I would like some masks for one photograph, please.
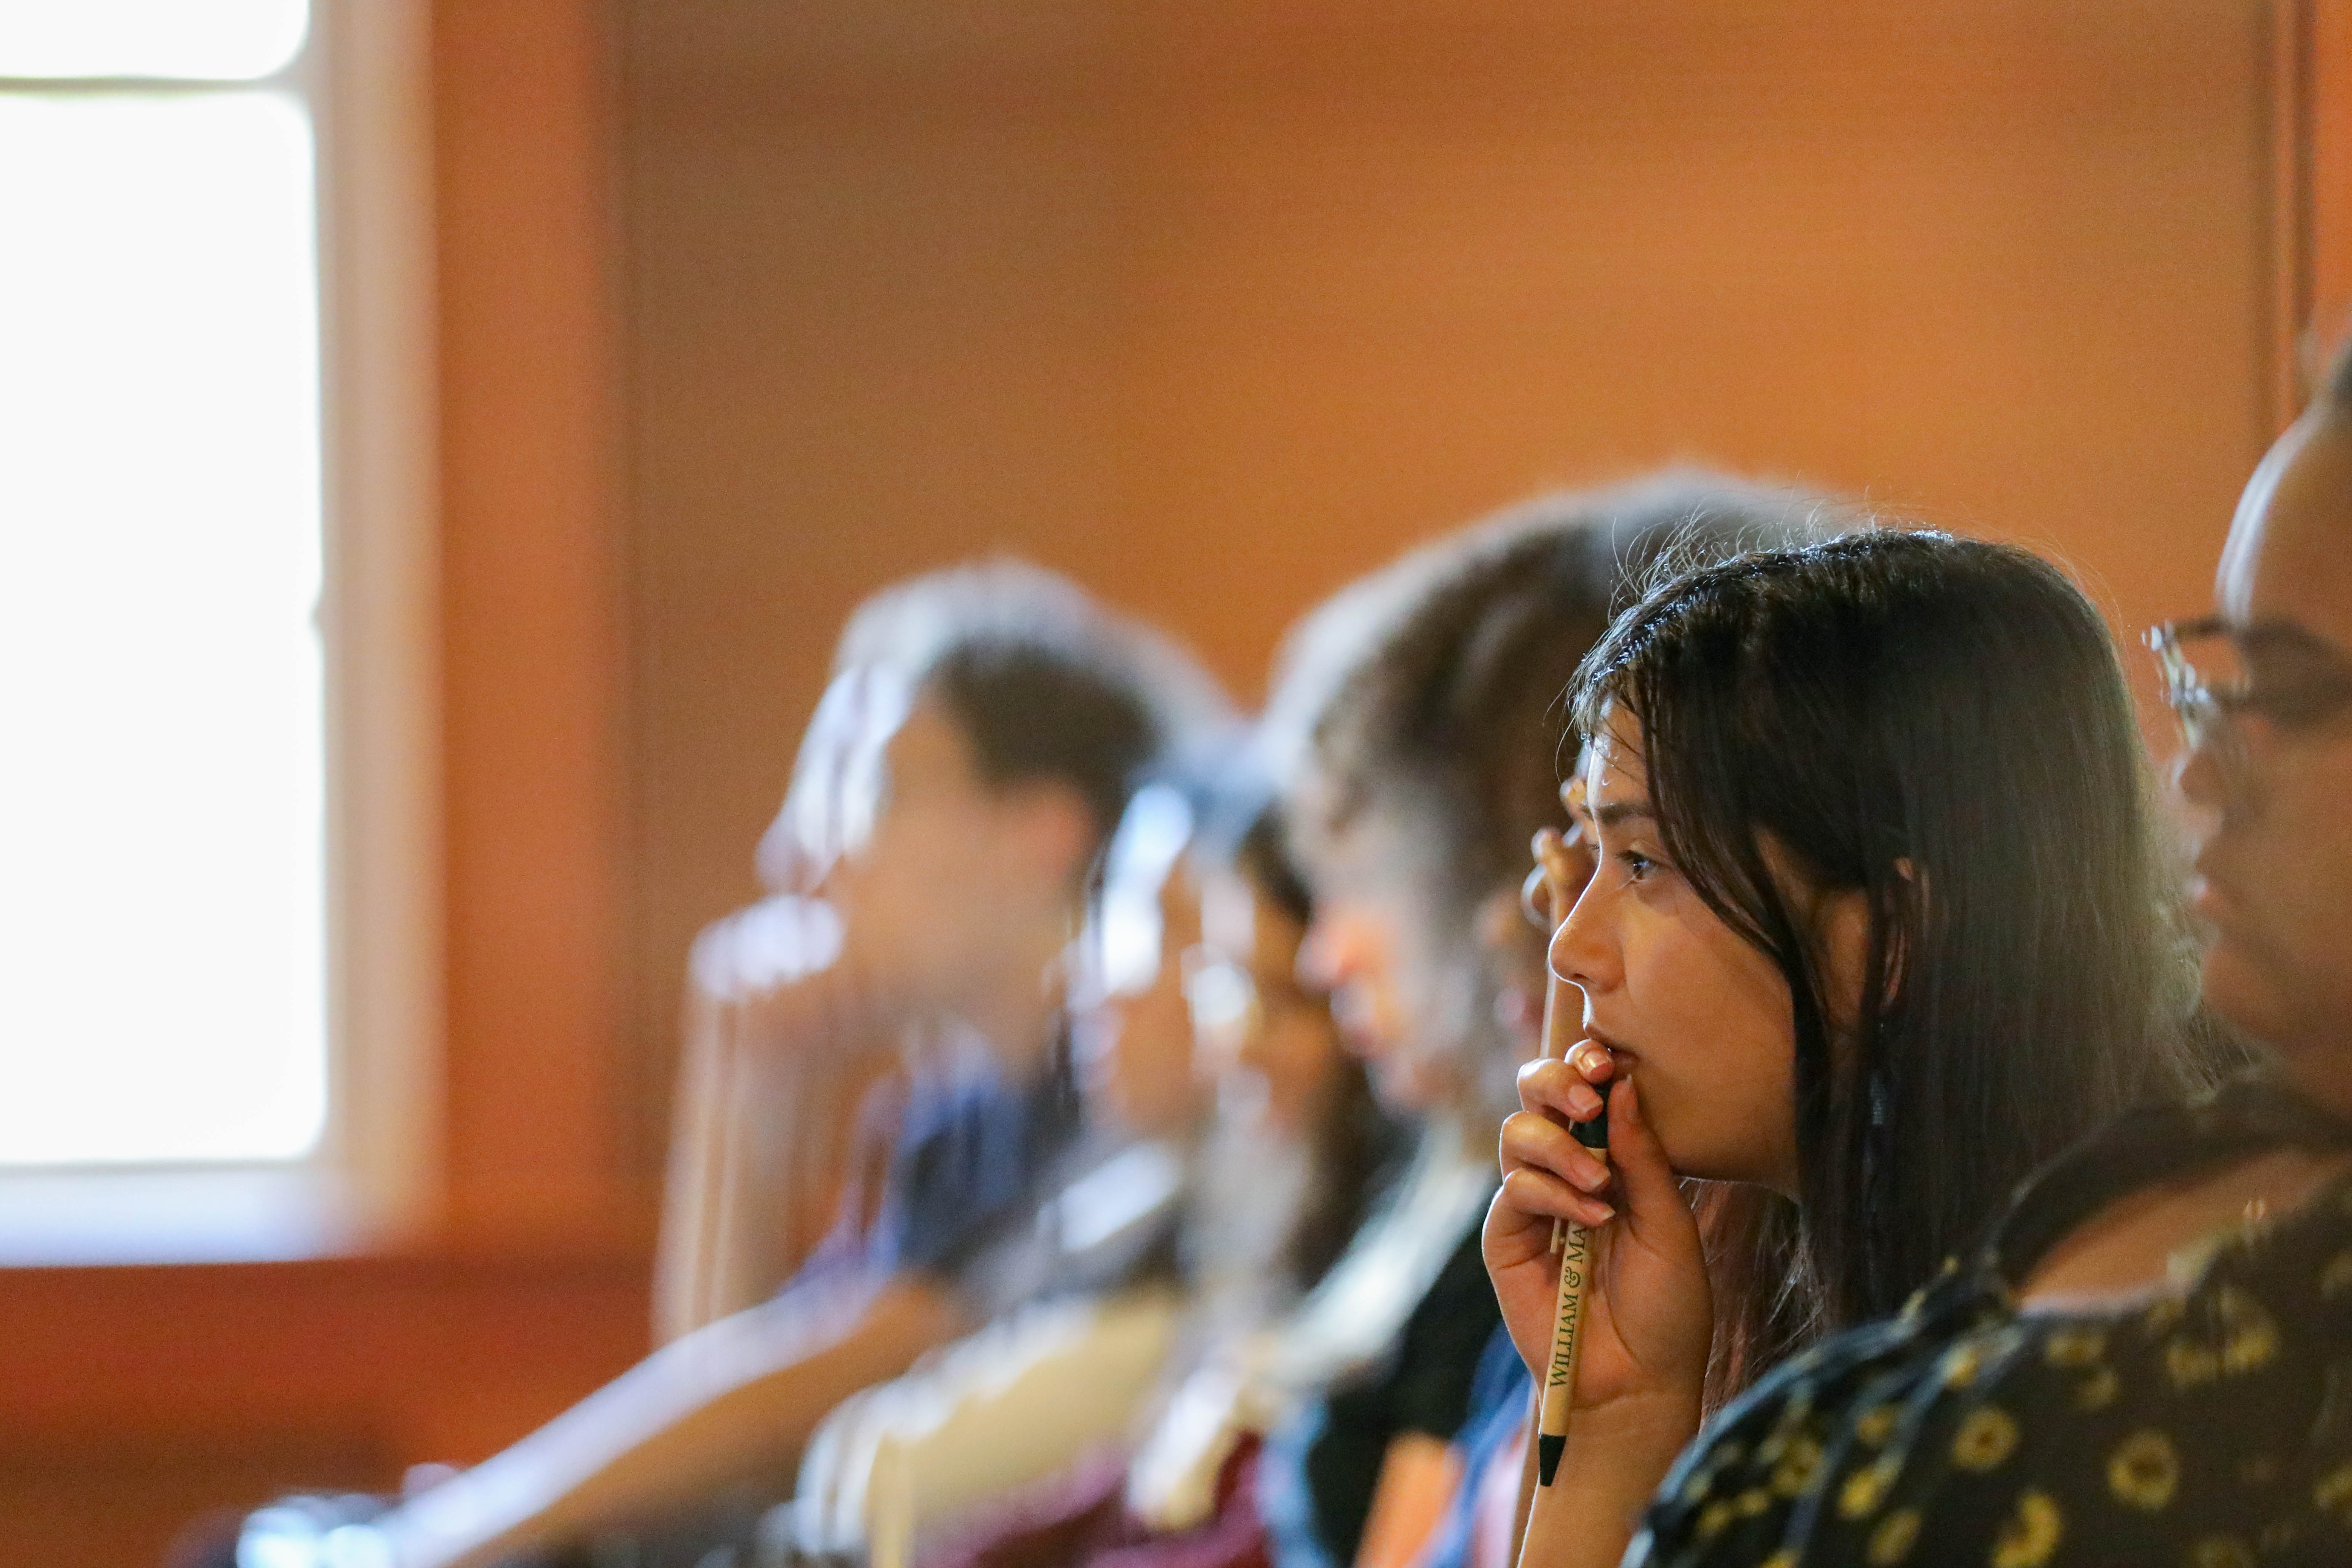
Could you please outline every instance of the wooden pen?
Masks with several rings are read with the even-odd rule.
[[[1560,1260],[1551,1348],[1546,1369],[1537,1422],[1538,1482],[1546,1488],[1553,1483],[1565,1446],[1574,1392],[1581,1325],[1591,1271],[1593,1237],[1587,1226],[1570,1220],[1554,1219],[1550,1246]],[[1546,1058],[1565,1059],[1572,1017],[1565,994],[1573,988],[1552,970],[1548,959],[1541,1053]],[[1555,931],[1573,901],[1574,890],[1565,885],[1559,856],[1545,853],[1549,847],[1539,838],[1536,855],[1542,868]],[[1571,1126],[1575,1141],[1607,1163],[1607,1116],[1605,1089],[1601,1112],[1591,1121]]]

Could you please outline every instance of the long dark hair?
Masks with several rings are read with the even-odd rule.
[[[1733,1350],[1747,1376],[1813,1334],[1893,1310],[1993,1216],[2020,1180],[2112,1112],[2194,1083],[2194,972],[2158,845],[2142,742],[2110,637],[2097,613],[2056,568],[2021,549],[1931,532],[1874,529],[1797,548],[1745,553],[1665,581],[1615,623],[1580,667],[1573,700],[1580,727],[1593,734],[1612,704],[1639,720],[1653,805],[1666,853],[1706,906],[1780,967],[1792,996],[1802,1215],[1769,1205],[1740,1230],[1729,1272],[1748,1276]],[[1837,1040],[1800,893],[1775,876],[1768,847],[1811,889],[1862,891],[1871,915],[1859,1016]]]

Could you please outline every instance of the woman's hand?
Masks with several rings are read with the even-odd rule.
[[[1594,1278],[1586,1300],[1574,1403],[1578,1415],[1610,1408],[1645,1411],[1645,1424],[1696,1427],[1711,1342],[1713,1305],[1697,1225],[1642,1110],[1636,1083],[1596,1042],[1581,1041],[1561,1060],[1538,1060],[1519,1070],[1521,1110],[1504,1122],[1501,1140],[1502,1185],[1490,1207],[1483,1236],[1483,1254],[1516,1346],[1540,1383],[1549,1354],[1560,1259],[1549,1247],[1555,1217],[1595,1228]],[[1566,1127],[1600,1114],[1602,1094],[1610,1095],[1609,1164],[1576,1142]]]

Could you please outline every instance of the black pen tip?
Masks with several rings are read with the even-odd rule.
[[[1564,1452],[1566,1439],[1565,1435],[1538,1434],[1538,1483],[1545,1487],[1552,1486],[1559,1461]]]

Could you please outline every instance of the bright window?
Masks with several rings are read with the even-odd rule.
[[[0,6],[0,76],[25,79],[146,79],[204,81],[253,81],[280,73],[293,62],[310,30],[308,0],[9,0]]]
[[[311,1152],[329,1127],[325,670],[321,644],[322,470],[319,188],[303,0],[0,0],[0,1166],[292,1161]]]

